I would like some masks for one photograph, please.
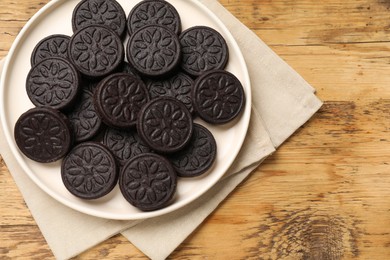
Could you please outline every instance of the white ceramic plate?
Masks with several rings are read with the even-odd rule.
[[[243,84],[246,96],[246,104],[245,109],[239,118],[229,124],[217,127],[208,125],[203,122],[199,122],[209,128],[216,138],[217,146],[217,158],[214,166],[206,175],[196,178],[179,180],[177,192],[173,201],[168,207],[157,211],[149,212],[143,212],[130,205],[122,196],[118,186],[108,195],[95,201],[87,201],[76,198],[67,191],[62,182],[60,174],[60,161],[50,164],[41,164],[28,159],[18,150],[13,137],[13,129],[17,120],[22,113],[33,107],[25,91],[25,81],[30,68],[30,57],[34,47],[44,37],[53,34],[59,34],[72,35],[71,22],[72,12],[79,0],[53,0],[43,8],[27,23],[18,36],[9,53],[1,79],[0,91],[0,115],[4,132],[8,143],[15,157],[27,174],[41,189],[60,202],[74,209],[87,214],[103,218],[128,220],[133,219],[144,219],[161,215],[181,208],[200,196],[213,186],[224,174],[232,164],[240,149],[244,140],[249,123],[251,108],[251,92],[249,76],[245,62],[237,44],[228,30],[220,20],[205,7],[196,0],[170,0],[181,16],[183,30],[189,27],[197,25],[204,25],[212,27],[219,31],[225,38],[229,46],[230,56],[228,65],[226,69],[236,75]],[[138,1],[118,0],[127,14]]]

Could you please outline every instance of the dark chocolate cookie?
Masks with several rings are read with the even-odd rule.
[[[169,160],[170,160],[178,176],[183,177],[193,177],[198,176],[206,172],[213,164],[215,160],[217,148],[215,140],[211,132],[204,127],[198,124],[194,124],[193,135],[190,142],[184,149],[179,152],[169,156]]]
[[[192,78],[183,73],[177,73],[177,74],[167,79],[163,80],[154,80],[150,79],[145,82],[150,94],[151,98],[156,98],[162,96],[168,96],[173,97],[185,104],[189,111],[193,113],[192,99],[191,95],[192,89],[194,85]]]
[[[16,143],[22,153],[32,160],[43,163],[48,163],[56,161],[64,157],[71,148],[73,141],[70,124],[65,116],[56,110],[49,108],[33,108],[22,114],[16,122],[14,130],[14,135]]]
[[[80,96],[74,107],[72,108],[71,112],[67,114],[72,126],[74,133],[75,142],[79,143],[84,141],[89,140],[98,134],[102,124],[101,120],[96,111],[94,105],[93,98],[93,94],[97,86],[97,83],[90,83],[82,87]]]
[[[127,26],[129,35],[132,35],[136,31],[141,28],[147,25],[161,25],[166,27],[178,35],[181,31],[181,20],[179,15],[177,11],[174,6],[165,1],[155,0],[146,0],[142,1],[133,8],[130,13],[127,20]]]
[[[136,124],[139,112],[142,106],[146,104],[149,100],[149,95],[145,85],[142,81],[126,73],[117,73],[107,77],[100,82],[94,96],[94,103],[96,110],[105,124],[112,127],[125,129],[134,127]]]
[[[142,140],[154,150],[163,153],[172,153],[182,149],[191,139],[193,128],[192,116],[184,104],[174,98],[168,97],[161,97],[152,100],[142,108],[139,117],[137,124],[137,129]]]
[[[150,25],[140,29],[133,34],[129,40],[127,46],[127,60],[132,64],[135,69],[145,76],[154,77],[159,77],[168,75],[174,71],[178,65],[181,57],[180,45],[178,36],[168,29],[162,26],[154,25]]]
[[[228,61],[229,56],[229,52],[227,44],[225,40],[221,34],[212,28],[203,26],[195,26],[197,27],[192,27],[183,32],[180,36],[180,42],[182,50],[182,58],[181,65],[182,69],[191,75],[195,76],[199,76],[206,72],[211,70],[224,69]]]
[[[108,194],[116,185],[118,178],[118,172],[114,156],[104,145],[96,142],[85,142],[74,147],[64,159],[61,166],[61,176],[64,184],[68,191],[77,197],[84,199],[96,199]]]
[[[77,98],[80,87],[80,79],[79,74],[73,65],[68,61],[62,58],[56,57],[58,58],[49,58],[42,61],[31,68],[26,80],[26,90],[29,98],[34,105],[40,107],[49,107],[55,109],[63,110],[71,107]]]
[[[110,128],[106,130],[104,137],[103,143],[112,151],[116,158],[118,163],[122,166],[129,160],[134,157],[140,154],[145,153],[150,153],[151,151],[150,147],[145,144],[140,138],[137,133],[136,129],[126,130],[119,130]]]
[[[68,45],[70,40],[70,36],[63,35],[59,34],[54,34],[56,35],[51,35],[46,37],[39,42],[35,47],[32,53],[31,58],[31,66],[33,66],[47,58],[55,57],[59,57],[63,58],[68,59]]]
[[[221,70],[216,70],[204,74],[195,81],[195,86],[193,90],[193,102],[194,108],[200,118],[209,123],[216,124],[224,124],[234,119],[239,115],[245,104],[245,95],[244,90],[239,80],[234,75],[229,72]]]
[[[164,157],[154,154],[143,154],[135,157],[126,164],[121,171],[119,181],[119,186],[122,193],[125,198],[129,203],[143,211],[151,211],[160,209],[168,205],[175,193],[177,184],[177,177],[170,163]]]
[[[105,76],[113,72],[122,64],[124,57],[124,48],[120,38],[117,34],[106,26],[98,25],[90,25],[75,32],[70,41],[69,46],[69,57],[71,61],[80,72],[88,77],[97,78]]]
[[[115,32],[120,36],[123,36],[126,28],[126,15],[122,7],[117,1],[113,0],[83,0],[76,6],[73,12],[72,19],[72,27],[74,32],[86,26],[91,25],[104,25],[108,27]]]

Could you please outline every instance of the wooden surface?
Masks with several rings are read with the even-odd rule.
[[[305,126],[300,129],[243,184],[170,256],[174,259],[390,259],[390,25],[390,0],[378,0],[220,0],[222,4],[250,28],[318,90],[318,96],[325,102],[324,106]],[[35,256],[40,259],[53,257],[51,252],[29,212],[4,162],[0,160],[0,259]],[[29,18],[49,0],[18,1],[14,0],[0,0],[0,58],[5,56],[17,34]],[[76,258],[81,259],[121,258],[128,257],[144,259],[144,255],[121,236],[117,235]]]

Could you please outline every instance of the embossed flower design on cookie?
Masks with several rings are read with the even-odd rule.
[[[60,57],[68,59],[68,46],[70,38],[69,36],[65,35],[58,34],[54,34],[46,37],[39,42],[35,47],[31,56],[31,65],[33,66],[38,63],[45,59],[53,57]]]
[[[220,43],[216,38],[211,35],[208,35],[198,31],[193,35],[189,35],[185,42],[188,44],[182,50],[184,54],[188,55],[186,62],[190,65],[196,66],[201,70],[205,70],[208,62],[211,65],[216,65],[221,55],[222,47]]]
[[[93,30],[91,34],[86,34],[80,37],[81,41],[76,43],[76,48],[79,52],[78,60],[83,63],[86,69],[93,68],[91,69],[101,70],[105,68],[105,66],[109,65],[110,59],[106,56],[115,55],[115,49],[113,46],[109,46],[114,42],[109,35],[105,35],[103,31]]]
[[[34,85],[32,91],[36,96],[36,100],[43,105],[48,104],[56,105],[61,103],[64,99],[68,98],[72,91],[71,86],[73,79],[72,75],[68,72],[68,68],[63,66],[59,63],[53,63],[47,64],[43,64],[40,68],[39,72],[36,73],[39,75],[32,75]]]
[[[164,27],[155,25],[151,25],[142,28],[133,34],[129,41],[128,46],[127,58],[138,71],[147,76],[159,76],[164,75],[172,71],[178,64],[180,57],[180,46],[177,35]]]
[[[176,9],[169,3],[165,1],[147,0],[141,2],[134,7],[130,13],[127,23],[128,29],[130,35],[140,28],[141,28],[147,25],[161,25],[166,27],[173,31],[177,34],[181,31],[181,22],[180,17]]]
[[[219,118],[223,116],[224,113],[230,113],[236,109],[239,104],[240,98],[238,94],[239,90],[233,86],[235,83],[225,78],[211,78],[207,80],[206,84],[200,87],[199,94],[202,99],[201,106],[204,112],[208,113],[210,116]]]
[[[135,157],[127,163],[121,172],[120,176],[119,185],[122,193],[127,200],[133,205],[145,211],[154,210],[161,208],[167,204],[173,196],[177,183],[177,177],[170,163],[164,158],[158,155],[145,153]]]
[[[68,180],[72,185],[74,187],[82,192],[96,192],[102,189],[107,181],[110,177],[111,173],[109,170],[112,166],[108,160],[104,158],[101,154],[97,153],[93,153],[92,149],[84,149],[80,153],[76,153],[69,159],[71,165],[67,169],[69,173]]]
[[[56,109],[64,109],[71,105],[76,98],[79,88],[79,77],[77,72],[73,66],[65,59],[56,57],[58,58],[52,58],[46,59],[31,68],[26,80],[26,89],[29,97],[33,104],[40,107],[50,107]]]
[[[152,203],[156,201],[159,196],[157,196],[156,192],[166,193],[169,189],[171,182],[167,169],[156,162],[153,161],[149,163],[145,161],[141,161],[132,167],[129,173],[131,176],[130,178],[132,180],[125,184],[131,189],[130,194],[135,200],[144,201],[144,203]]]
[[[62,130],[62,126],[58,122],[47,116],[37,116],[30,118],[26,123],[25,121],[22,128],[21,126],[21,134],[25,139],[24,141],[26,150],[34,150],[34,153],[55,155],[62,152],[62,145],[66,137],[65,136]]]
[[[141,109],[141,107],[149,101],[149,95],[143,82],[126,73],[117,73],[105,78],[102,82],[101,81],[95,94],[95,105],[104,122],[111,126],[119,128],[128,128],[134,126],[136,123],[138,114]]]
[[[21,115],[15,124],[14,133],[15,141],[21,152],[29,158],[37,162],[48,163],[56,161],[65,156],[71,147],[73,142],[72,133],[67,118],[57,110],[49,108],[42,108],[36,107],[27,111]]]
[[[122,63],[124,52],[121,40],[117,34],[113,31],[104,26],[98,25],[91,25],[78,30],[72,37],[69,46],[69,56],[74,65],[85,75],[92,77],[99,77],[104,76],[113,71]]]
[[[145,93],[143,88],[136,82],[130,82],[125,79],[127,78],[121,78],[115,83],[108,86],[104,94],[106,108],[111,111],[111,113],[114,117],[123,119],[125,121],[130,121],[134,122],[137,118],[137,113],[140,109],[143,103]]]
[[[145,123],[147,127],[159,127],[156,129],[154,129],[150,136],[154,142],[158,143],[164,146],[173,147],[177,145],[181,142],[183,134],[184,136],[188,130],[187,120],[188,120],[184,111],[173,103],[165,103],[160,106],[151,109],[149,114]]]
[[[232,74],[226,71],[221,70],[217,70],[206,73],[196,80],[194,91],[193,90],[194,103],[196,110],[201,118],[207,122],[217,124],[227,123],[236,117],[241,111],[245,103],[244,90],[239,80]]]
[[[73,148],[69,154],[65,158],[62,163],[61,170],[61,175],[67,189],[75,196],[85,199],[95,199],[103,196],[110,192],[113,189],[117,182],[118,174],[115,160],[112,154],[106,147],[99,143],[93,142],[85,142]]]
[[[116,84],[109,85],[106,90],[105,97],[105,103],[107,108],[111,111],[113,116],[128,121],[126,120],[132,121],[136,120],[136,113],[132,112],[140,109],[140,105],[134,102],[135,101],[141,99],[143,94],[140,90],[139,86],[135,84],[129,84],[123,79],[119,79],[116,86]]]
[[[164,67],[168,63],[172,61],[166,60],[165,56],[173,58],[174,54],[174,50],[169,48],[172,44],[173,40],[168,37],[163,37],[161,30],[157,29],[155,30],[146,30],[142,33],[140,33],[140,40],[135,41],[136,46],[140,50],[134,55],[141,61],[140,63],[144,69],[153,69],[156,67]]]
[[[164,153],[170,153],[175,152],[183,148],[189,141],[192,135],[193,127],[193,121],[190,113],[183,103],[171,97],[160,97],[152,100],[141,109],[138,122],[137,123],[137,129],[141,139],[147,143],[152,149]]]
[[[223,69],[227,63],[228,57],[228,48],[226,43],[222,36],[218,32],[211,28],[203,26],[195,26],[197,27],[192,27],[183,32],[180,36],[180,43],[182,47],[183,58],[182,61],[182,68],[191,75],[198,76],[204,72],[216,69]]]
[[[114,0],[82,0],[77,6],[74,11],[72,19],[72,26],[74,31],[86,26],[95,24],[104,25],[108,26],[111,30],[115,31],[118,35],[122,35],[124,33],[126,16],[124,12],[122,7]]]
[[[176,109],[167,103],[163,108],[163,112],[156,109],[152,109],[151,114],[154,116],[146,121],[147,125],[153,126],[157,126],[157,125],[161,126],[161,129],[157,129],[151,134],[153,141],[161,143],[162,145],[173,146],[178,142],[176,136],[180,135],[180,131],[186,127],[184,119],[185,115],[181,110],[172,111]],[[170,117],[172,113],[172,119]]]

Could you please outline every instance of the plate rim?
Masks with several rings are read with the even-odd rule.
[[[120,220],[140,220],[165,215],[184,207],[202,196],[219,182],[229,169],[236,159],[238,154],[241,150],[247,135],[251,116],[252,94],[250,78],[248,68],[241,50],[236,40],[221,19],[216,15],[199,0],[189,0],[198,7],[218,25],[223,31],[229,42],[238,52],[238,60],[244,72],[243,78],[247,87],[245,93],[246,100],[245,107],[240,120],[244,120],[244,132],[238,143],[238,147],[233,156],[234,159],[224,167],[223,173],[213,182],[202,189],[197,195],[186,198],[177,203],[174,203],[160,210],[149,212],[145,212],[116,215],[109,212],[104,214],[99,210],[91,208],[86,209],[85,206],[65,200],[50,189],[35,175],[30,172],[31,170],[12,141],[13,137],[8,129],[10,126],[6,124],[5,102],[1,102],[0,111],[0,121],[6,141],[16,162],[20,165],[23,170],[23,174],[26,174],[41,190],[60,203],[70,208],[88,215],[107,219]],[[0,101],[5,100],[5,83],[9,68],[12,64],[12,57],[15,56],[17,49],[23,46],[23,39],[26,35],[41,18],[48,12],[57,5],[67,0],[52,0],[46,4],[31,17],[18,34],[11,46],[6,58],[0,80]]]

